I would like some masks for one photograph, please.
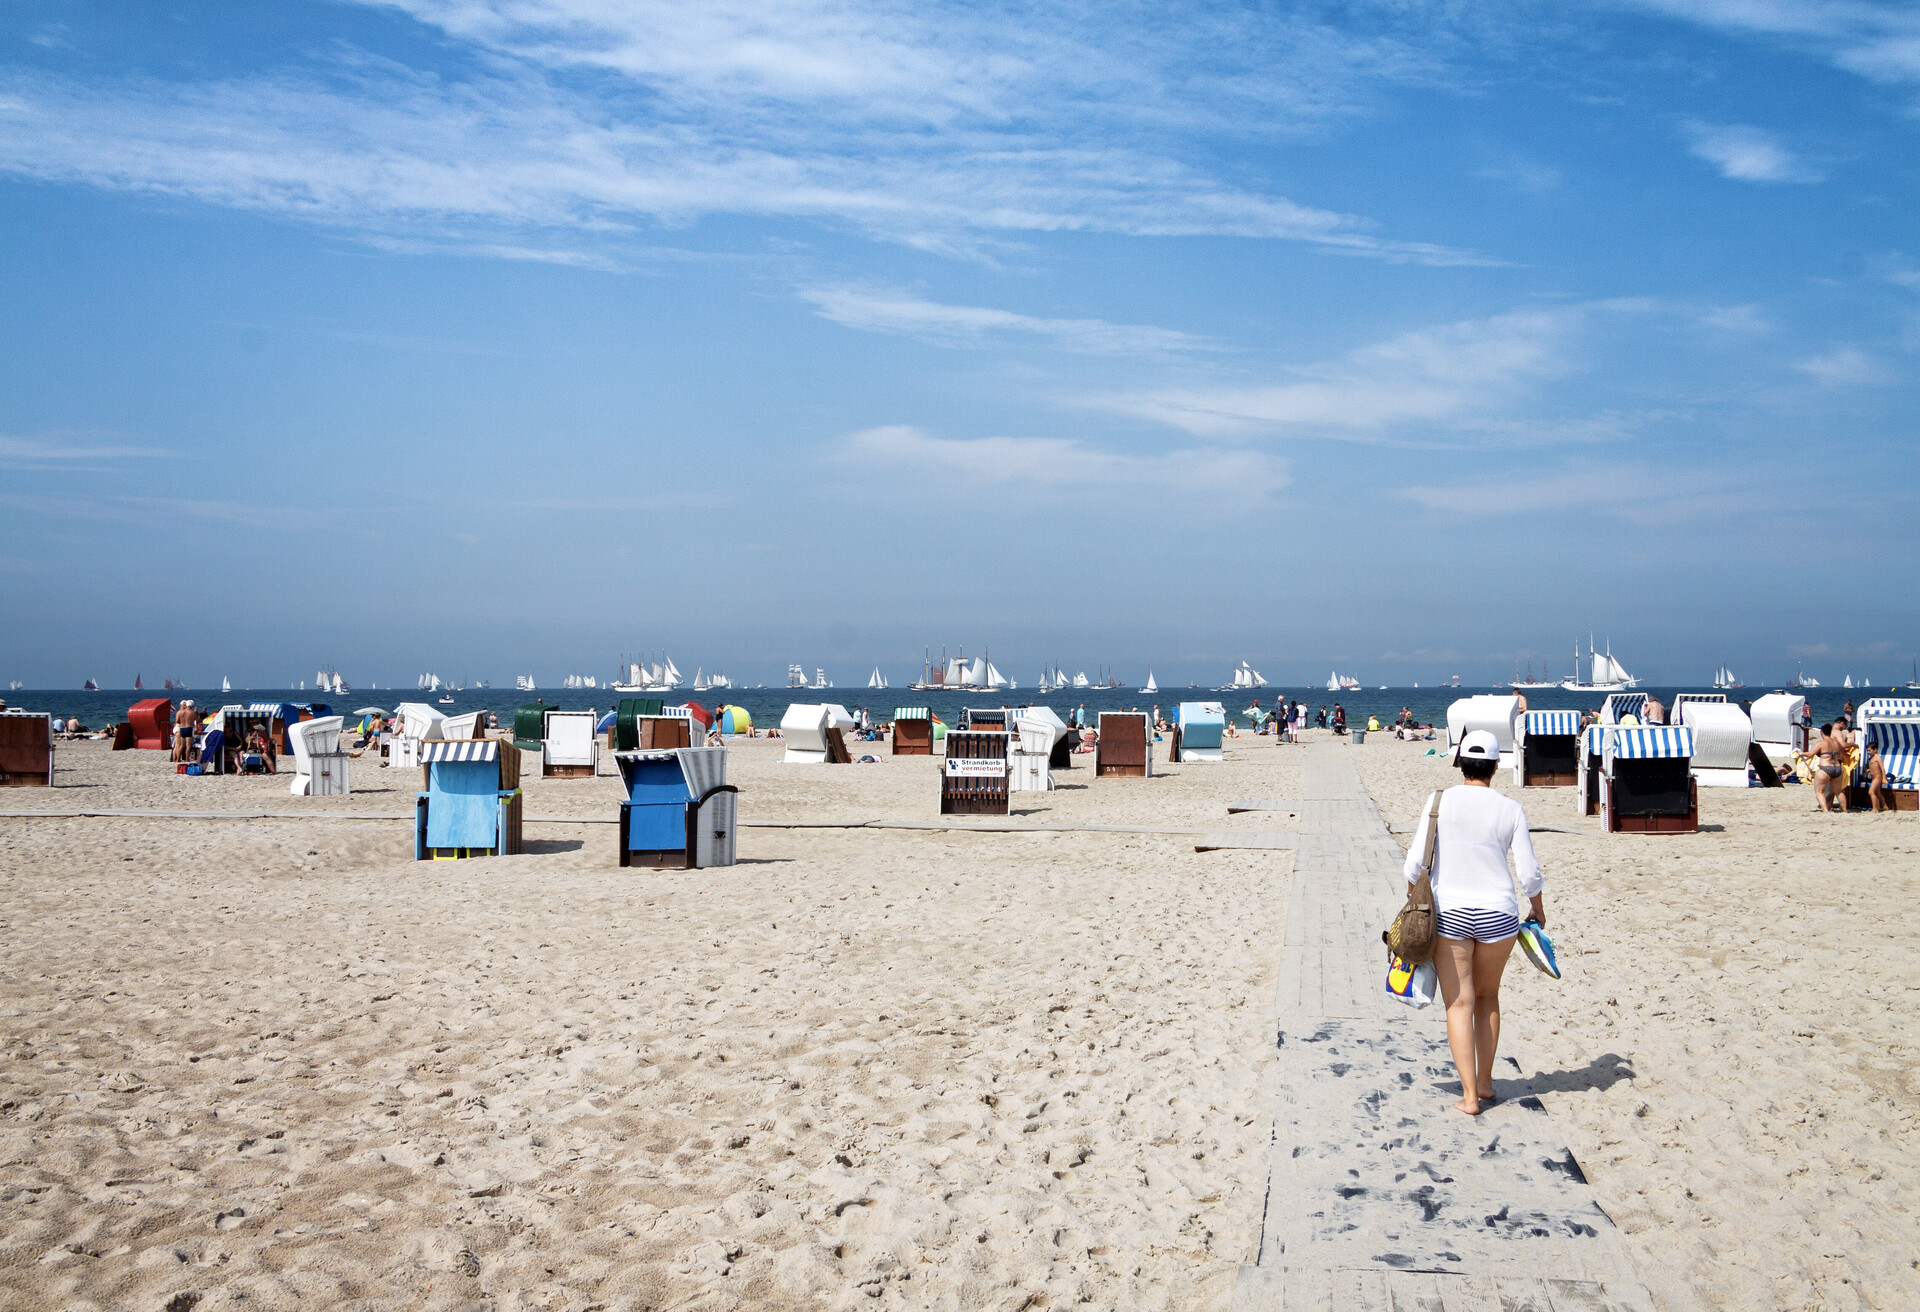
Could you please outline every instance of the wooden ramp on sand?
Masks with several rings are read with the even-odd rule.
[[[1512,1076],[1495,1080],[1501,1100],[1476,1119],[1450,1109],[1459,1092],[1438,1007],[1416,1012],[1384,996],[1381,931],[1403,899],[1402,855],[1343,752],[1317,745],[1309,750],[1277,999],[1278,1105],[1258,1260],[1239,1271],[1234,1312],[1521,1312],[1652,1312],[1658,1306],[1630,1268],[1618,1235],[1518,1064],[1501,1059]]]

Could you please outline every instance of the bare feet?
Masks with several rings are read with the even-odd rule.
[[[1494,1090],[1490,1088],[1486,1090],[1477,1092],[1478,1101],[1483,1104],[1490,1104],[1498,1101],[1498,1097]]]
[[[1454,1104],[1454,1109],[1470,1116],[1478,1116],[1481,1112],[1480,1102],[1476,1099],[1464,1098]]]

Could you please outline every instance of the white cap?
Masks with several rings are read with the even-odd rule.
[[[1456,760],[1477,760],[1498,761],[1500,753],[1499,743],[1495,735],[1486,730],[1472,730],[1463,737],[1456,755]]]

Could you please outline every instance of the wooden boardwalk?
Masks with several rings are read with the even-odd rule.
[[[1403,853],[1361,785],[1345,743],[1310,746],[1299,810],[1300,824],[1277,996],[1278,1106],[1258,1261],[1241,1269],[1234,1300],[1235,1312],[1471,1312],[1651,1312],[1657,1305],[1630,1269],[1615,1230],[1517,1064],[1503,1057],[1498,1103],[1476,1119],[1450,1108],[1459,1095],[1438,1005],[1417,1013],[1383,994],[1385,957],[1379,934],[1404,897]]]

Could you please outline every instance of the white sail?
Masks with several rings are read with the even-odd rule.
[[[867,687],[871,689],[881,689],[887,686],[877,666],[876,666],[870,676]]]
[[[1140,690],[1144,693],[1157,693],[1158,688],[1154,673],[1150,666],[1149,678]]]
[[[669,655],[665,662],[665,679],[675,684],[682,682],[683,676]]]
[[[1008,682],[990,662],[986,664],[985,686],[991,689],[999,689],[1007,687]]]
[[[976,687],[985,686],[987,678],[985,659],[976,656],[967,672],[965,681],[970,685]]]
[[[231,692],[232,688],[230,682],[227,677],[223,676],[221,687],[222,693],[226,693]]]
[[[1089,681],[1084,671],[1076,673],[1072,681],[1072,686],[1076,688],[1086,688],[1091,686]]]

